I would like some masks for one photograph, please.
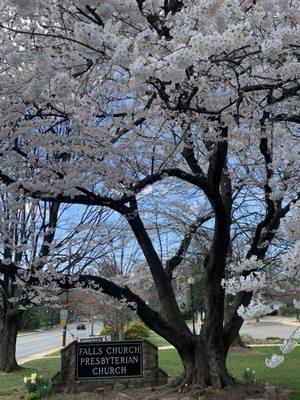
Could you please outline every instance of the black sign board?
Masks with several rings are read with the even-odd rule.
[[[119,342],[77,343],[76,348],[76,380],[97,379],[120,378],[142,377],[143,373],[142,364],[143,366],[142,355],[142,341],[121,341]]]

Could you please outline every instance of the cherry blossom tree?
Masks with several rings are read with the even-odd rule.
[[[18,267],[32,274],[37,275],[46,269],[72,272],[72,271],[86,268],[94,258],[98,258],[101,253],[105,254],[104,240],[99,240],[101,236],[91,227],[95,217],[94,212],[84,209],[76,223],[68,223],[68,212],[69,208],[58,203],[45,203],[30,199],[21,192],[12,194],[6,191],[2,184],[0,200],[1,230],[0,249],[0,266],[6,266],[7,272],[0,271],[0,371],[10,372],[19,368],[16,359],[16,341],[24,311],[33,305],[51,304],[54,308],[58,302],[61,291],[58,287],[50,289],[33,285],[26,279],[20,280],[14,268]],[[96,225],[99,230],[99,217]]]
[[[183,362],[184,371],[178,383],[209,385],[218,388],[234,384],[226,368],[226,356],[243,323],[243,309],[251,304],[253,291],[264,285],[267,279],[260,272],[283,220],[299,198],[298,162],[299,158],[299,40],[298,1],[264,0],[184,0],[60,1],[10,0],[1,4],[1,109],[1,178],[11,191],[21,189],[33,198],[51,202],[107,207],[126,219],[147,261],[161,303],[162,313],[155,311],[129,288],[99,276],[82,274],[71,280],[53,275],[53,279],[66,288],[76,284],[97,289],[120,300],[126,300],[149,326],[175,346]],[[162,189],[161,198],[181,187],[181,203],[192,190],[213,216],[211,242],[204,264],[205,292],[205,319],[199,336],[190,332],[180,312],[172,284],[173,275],[184,257],[191,235],[202,221],[202,215],[189,226],[168,260],[159,256],[156,245],[143,221],[147,215],[144,205],[148,193]],[[230,261],[233,213],[248,207],[255,227],[248,232],[250,243],[243,259],[232,267],[239,275],[239,285],[224,282]],[[225,288],[233,287],[234,291],[231,312],[224,325]],[[293,256],[286,264],[298,268]]]
[[[30,202],[21,195],[14,199],[11,194],[2,191],[1,196],[1,264],[9,267],[12,264],[17,266],[26,264],[28,268],[43,268],[44,264],[44,260],[49,254],[50,248],[53,241],[59,213],[59,204],[52,204],[49,208],[46,203],[40,207],[36,201]],[[19,284],[17,274],[8,275],[4,273],[0,278],[0,293],[1,297],[0,308],[0,370],[7,372],[18,368],[15,356],[17,334],[19,330],[24,311],[31,302],[30,295],[25,294]]]

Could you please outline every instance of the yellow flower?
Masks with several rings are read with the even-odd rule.
[[[30,377],[26,377],[25,375],[24,380],[25,385],[30,379]]]
[[[35,383],[37,376],[37,374],[36,373],[32,373],[30,377],[32,383]]]

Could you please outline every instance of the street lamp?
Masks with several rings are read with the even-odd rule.
[[[188,278],[188,283],[190,287],[191,300],[192,314],[193,333],[194,334],[196,334],[195,326],[194,309],[194,299],[193,290],[193,286],[195,282],[194,278],[193,277],[189,277],[191,278]]]

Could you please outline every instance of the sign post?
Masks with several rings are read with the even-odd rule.
[[[142,356],[143,352],[142,341],[122,341],[118,342],[106,342],[90,343],[82,342],[76,344],[76,374],[75,379],[78,380],[105,379],[118,378],[138,378],[143,376],[143,363]]]
[[[67,326],[68,314],[68,310],[61,310],[60,313],[60,324],[62,328],[61,343],[61,347],[65,347],[66,345],[66,340]]]

